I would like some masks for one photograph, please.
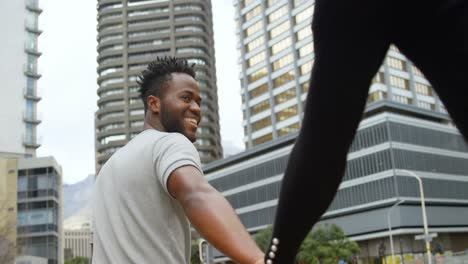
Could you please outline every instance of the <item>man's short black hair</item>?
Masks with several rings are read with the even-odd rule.
[[[163,88],[166,82],[172,80],[171,73],[186,73],[195,79],[195,72],[194,68],[195,64],[189,65],[186,59],[169,56],[163,57],[157,57],[155,61],[150,62],[146,69],[142,73],[139,77],[138,75],[139,80],[136,82],[140,85],[139,93],[140,91],[140,96],[143,101],[145,112],[146,114],[147,108],[147,97],[150,95],[161,97]]]

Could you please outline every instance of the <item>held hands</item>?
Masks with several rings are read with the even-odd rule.
[[[264,264],[264,259],[262,256],[262,258],[257,260],[254,264]]]

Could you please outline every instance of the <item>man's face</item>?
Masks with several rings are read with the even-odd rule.
[[[172,73],[172,80],[167,82],[167,87],[163,87],[161,102],[161,123],[166,132],[177,132],[186,136],[190,141],[194,142],[196,139],[196,131],[201,118],[200,105],[201,99],[197,82],[190,75],[183,73]]]

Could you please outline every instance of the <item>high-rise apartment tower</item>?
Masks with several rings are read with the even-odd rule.
[[[270,0],[266,1],[256,0],[240,0],[235,2],[237,30],[243,104],[245,143],[247,148],[287,135],[299,129],[304,108],[304,103],[308,90],[310,74],[314,60],[314,50],[312,33],[310,25],[314,12],[315,0]],[[444,107],[421,72],[392,45],[370,88],[366,116],[381,111],[390,111],[442,122],[448,122],[448,116]]]
[[[2,81],[0,88],[0,128],[2,132],[0,139],[0,156],[8,157],[17,156],[33,157],[40,144],[37,139],[37,126],[40,122],[36,108],[37,102],[41,99],[37,93],[37,80],[42,76],[38,73],[37,62],[41,54],[38,50],[37,43],[38,38],[42,31],[38,27],[38,18],[42,11],[38,6],[38,0],[28,0],[24,1],[0,1],[0,25],[3,36],[0,46],[0,57],[2,61],[0,65],[0,77]]]
[[[213,36],[211,1],[207,0],[188,1],[146,0],[100,0],[98,4],[98,78],[99,90],[98,110],[95,117],[96,123],[96,165],[98,170],[112,154],[142,130],[144,114],[143,104],[139,96],[137,81],[137,77],[150,61],[154,60],[156,56],[175,55],[196,64],[197,79],[201,92],[203,117],[199,126],[196,145],[203,163],[207,163],[222,157],[220,138]]]

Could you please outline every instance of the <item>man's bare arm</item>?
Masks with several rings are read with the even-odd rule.
[[[184,166],[173,171],[169,177],[168,182],[168,191],[179,201],[192,224],[205,239],[218,249],[237,263],[246,264],[262,263],[264,254],[257,246],[241,223],[238,217],[232,207],[221,194],[208,184],[199,170],[192,166]]]

